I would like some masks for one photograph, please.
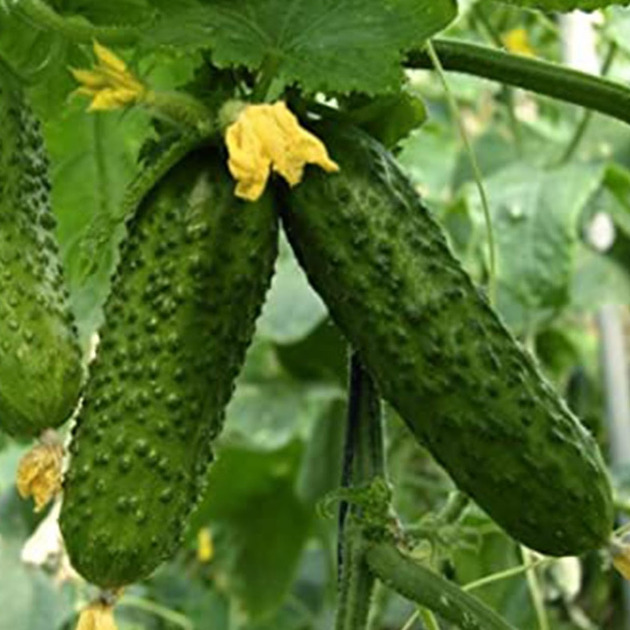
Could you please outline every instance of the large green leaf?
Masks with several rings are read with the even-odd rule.
[[[2,577],[2,584],[0,588],[0,628],[20,630],[57,630],[72,613],[68,594],[39,568],[28,566],[21,561],[21,548],[30,532],[30,525],[23,516],[24,504],[12,488],[0,495],[0,570]]]
[[[101,322],[101,307],[109,289],[109,280],[114,264],[121,227],[118,215],[126,186],[135,171],[135,157],[148,125],[146,117],[139,111],[126,115],[102,113],[89,115],[84,112],[84,103],[75,102],[46,126],[46,138],[52,162],[53,206],[59,222],[58,230],[72,302],[84,347],[88,344],[90,336]]]
[[[252,384],[241,381],[227,410],[226,434],[234,436],[258,449],[273,450],[284,446],[297,438],[304,439],[309,435],[313,425],[322,412],[327,409],[331,402],[339,398],[342,390],[334,385],[308,385],[286,380],[277,379],[266,383]]]
[[[585,165],[574,164],[555,170],[547,170],[518,162],[487,179],[487,190],[490,201],[498,259],[499,304],[517,306],[524,310],[523,319],[530,319],[543,309],[557,309],[568,303],[570,282],[574,271],[574,254],[579,235],[578,220],[583,209],[603,180],[604,168]],[[471,193],[473,202],[478,207],[477,193]],[[478,210],[474,216],[481,217]]]
[[[224,446],[211,470],[206,497],[195,519],[193,530],[207,523],[211,526],[215,543],[216,556],[214,562],[216,578],[239,603],[248,616],[259,617],[271,613],[281,604],[292,582],[304,544],[309,533],[313,512],[298,499],[295,489],[295,481],[302,450],[300,443],[295,442],[277,451],[262,452],[233,444]]]
[[[303,271],[298,264],[286,241],[282,238],[279,256],[271,289],[261,316],[258,322],[257,330],[262,337],[277,343],[285,344],[294,343],[303,339],[325,320],[327,312],[326,306],[310,286]]]
[[[630,0],[501,0],[503,3],[521,7],[535,8],[547,11],[552,11],[569,12],[575,10],[589,11],[606,7],[614,4],[623,5],[627,5]]]
[[[401,63],[403,53],[446,27],[457,14],[455,0],[208,0],[184,10],[174,2],[172,10],[167,8],[164,19],[146,34],[146,43],[198,48],[212,48],[214,62],[221,66],[240,65],[256,70],[264,65],[271,68],[286,83],[296,82],[309,91],[364,92],[374,94],[397,89],[403,76]]]

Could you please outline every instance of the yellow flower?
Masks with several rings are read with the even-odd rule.
[[[251,201],[256,201],[263,193],[272,170],[278,173],[293,187],[302,180],[305,164],[316,164],[329,173],[339,171],[339,166],[331,160],[323,143],[315,136],[300,126],[299,122],[283,101],[272,104],[247,105],[243,108],[234,122],[227,128],[226,139],[229,155],[228,168],[237,181],[236,196]]]
[[[98,61],[92,70],[78,69],[71,69],[73,76],[81,85],[75,93],[91,97],[92,101],[88,109],[90,111],[116,109],[142,101],[146,98],[148,90],[128,69],[125,63],[110,50],[94,41],[94,51]]]
[[[198,531],[197,557],[200,563],[208,563],[214,558],[214,545],[212,535],[210,529],[205,527]]]
[[[530,43],[527,31],[521,27],[519,28],[515,28],[507,32],[502,38],[504,44],[508,51],[525,56],[534,56],[535,52]]]
[[[624,543],[620,541],[614,540],[610,546],[613,564],[615,568],[625,579],[630,580],[630,546],[628,543]]]
[[[113,608],[109,605],[99,601],[91,604],[81,612],[76,630],[117,630],[113,615]]]
[[[20,495],[24,498],[33,497],[35,502],[35,511],[39,511],[44,508],[53,497],[60,492],[62,483],[63,446],[56,439],[46,440],[34,447],[22,457],[17,470],[16,486]]]

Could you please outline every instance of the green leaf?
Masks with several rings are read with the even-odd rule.
[[[30,531],[25,519],[20,516],[25,504],[11,488],[0,496],[0,565],[3,577],[0,593],[1,628],[25,630],[57,630],[72,612],[68,594],[39,568],[26,566],[21,560],[21,549]]]
[[[298,438],[304,439],[308,436],[315,421],[331,402],[341,396],[341,389],[332,385],[306,385],[286,380],[277,380],[259,384],[251,384],[240,382],[227,410],[226,434],[259,449],[272,450],[282,447]]]
[[[294,486],[302,449],[300,443],[294,442],[275,452],[262,452],[233,445],[223,447],[210,473],[206,497],[195,520],[194,531],[207,522],[211,525],[215,546],[214,570],[218,580],[238,602],[250,617],[259,617],[272,613],[282,602],[292,582],[303,547],[309,532],[313,512],[297,499]]]
[[[53,207],[59,222],[58,231],[73,308],[77,317],[82,344],[87,347],[91,335],[101,323],[101,307],[109,291],[109,282],[116,258],[117,247],[122,229],[117,219],[125,189],[136,169],[135,157],[148,126],[147,118],[140,112],[132,112],[124,116],[105,113],[85,114],[84,103],[76,102],[59,117],[46,124],[46,138],[52,162],[53,196]]]
[[[366,103],[359,103],[349,112],[352,122],[380,141],[387,148],[392,149],[413,130],[419,128],[427,119],[427,111],[422,99],[405,88],[401,93],[371,99]]]
[[[345,401],[340,400],[332,403],[325,413],[318,419],[307,445],[298,481],[298,494],[307,504],[314,505],[327,494],[340,486],[341,481],[344,443],[345,435],[347,406]]]
[[[505,4],[509,4],[514,6],[539,9],[547,11],[552,11],[569,12],[575,10],[590,11],[603,8],[614,4],[621,5],[627,5],[630,0],[500,0]]]
[[[77,14],[96,24],[103,25],[118,25],[137,24],[147,20],[151,14],[149,3],[145,0],[109,0],[105,3],[101,0],[64,0],[61,7],[62,13],[72,15]]]
[[[325,319],[305,338],[291,344],[279,344],[275,346],[276,354],[281,364],[292,376],[304,381],[324,381],[345,384],[347,379],[348,349],[347,342],[339,330],[330,319]]]
[[[577,270],[571,288],[571,307],[583,313],[595,313],[602,304],[612,304],[627,305],[630,300],[630,267],[627,258],[623,266],[610,257],[593,251],[585,246],[580,246],[579,251]]]
[[[499,305],[514,303],[522,308],[524,319],[530,319],[543,309],[558,309],[568,302],[570,284],[574,270],[575,247],[578,240],[578,222],[581,212],[603,180],[604,168],[575,164],[551,171],[524,164],[515,164],[489,177],[486,183],[491,208],[498,258]],[[471,201],[477,210],[475,215],[482,224],[477,195],[471,191]]]
[[[160,23],[146,34],[146,44],[188,47],[210,47],[213,51],[213,61],[220,66],[242,65],[254,70],[263,66],[275,69],[275,73],[287,84],[297,82],[307,91],[334,91],[345,93],[356,91],[374,94],[396,90],[400,86],[403,75],[401,63],[404,51],[421,44],[448,25],[456,17],[457,9],[454,0],[210,0],[186,10],[172,8]]]
[[[257,327],[258,333],[264,338],[274,342],[283,344],[294,343],[304,338],[325,319],[327,312],[325,305],[310,286],[302,270],[284,239],[283,238],[271,289]]]

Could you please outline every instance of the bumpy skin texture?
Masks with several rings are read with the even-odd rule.
[[[321,126],[315,129],[341,168],[340,174],[326,175],[312,168],[301,185],[283,193],[282,219],[289,239],[310,280],[330,308],[330,312],[380,386],[382,395],[395,407],[418,438],[450,474],[457,485],[477,501],[510,535],[533,549],[552,555],[577,554],[603,545],[609,536],[613,519],[611,493],[606,470],[596,443],[542,376],[530,356],[521,349],[452,254],[442,232],[394,160],[378,143],[358,131]]]
[[[194,151],[173,168],[143,200],[129,226],[129,233],[105,311],[106,321],[71,446],[72,460],[66,479],[61,526],[73,566],[88,580],[102,587],[120,587],[145,577],[174,552],[181,539],[186,519],[200,496],[207,467],[212,458],[211,444],[221,428],[225,407],[231,395],[271,279],[277,251],[278,219],[268,196],[256,204],[239,202],[233,195],[233,183],[217,150]]]
[[[74,319],[70,310],[54,231],[55,221],[50,205],[50,185],[48,177],[48,161],[38,123],[18,87],[0,66],[0,209],[0,429],[19,437],[34,437],[45,429],[58,426],[68,418],[78,401],[82,379],[81,360]]]

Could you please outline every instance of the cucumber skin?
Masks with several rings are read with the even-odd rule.
[[[129,225],[129,232],[105,310],[105,326],[73,437],[71,466],[65,481],[65,496],[60,523],[73,566],[88,580],[104,588],[117,588],[145,577],[174,552],[180,542],[187,517],[200,497],[208,464],[212,459],[211,443],[221,429],[225,407],[230,398],[269,285],[277,253],[278,218],[268,195],[255,205],[236,200],[223,155],[208,149],[191,153],[165,175],[143,201]]]
[[[514,538],[539,552],[557,556],[578,554],[604,545],[611,534],[613,519],[612,495],[606,468],[595,441],[542,376],[532,358],[517,343],[449,249],[444,234],[390,154],[382,146],[358,130],[321,124],[314,129],[342,170],[331,176],[309,168],[302,184],[292,190],[279,189],[283,225],[296,254],[312,284],[330,308],[330,313],[373,375],[386,399],[394,406],[414,434],[465,492]]]
[[[22,438],[35,437],[48,428],[57,427],[69,418],[78,401],[82,382],[81,356],[75,322],[70,307],[54,231],[55,221],[50,202],[50,183],[48,177],[48,159],[43,142],[39,123],[33,114],[20,88],[7,73],[4,67],[0,66],[0,188],[0,429],[11,435]]]

